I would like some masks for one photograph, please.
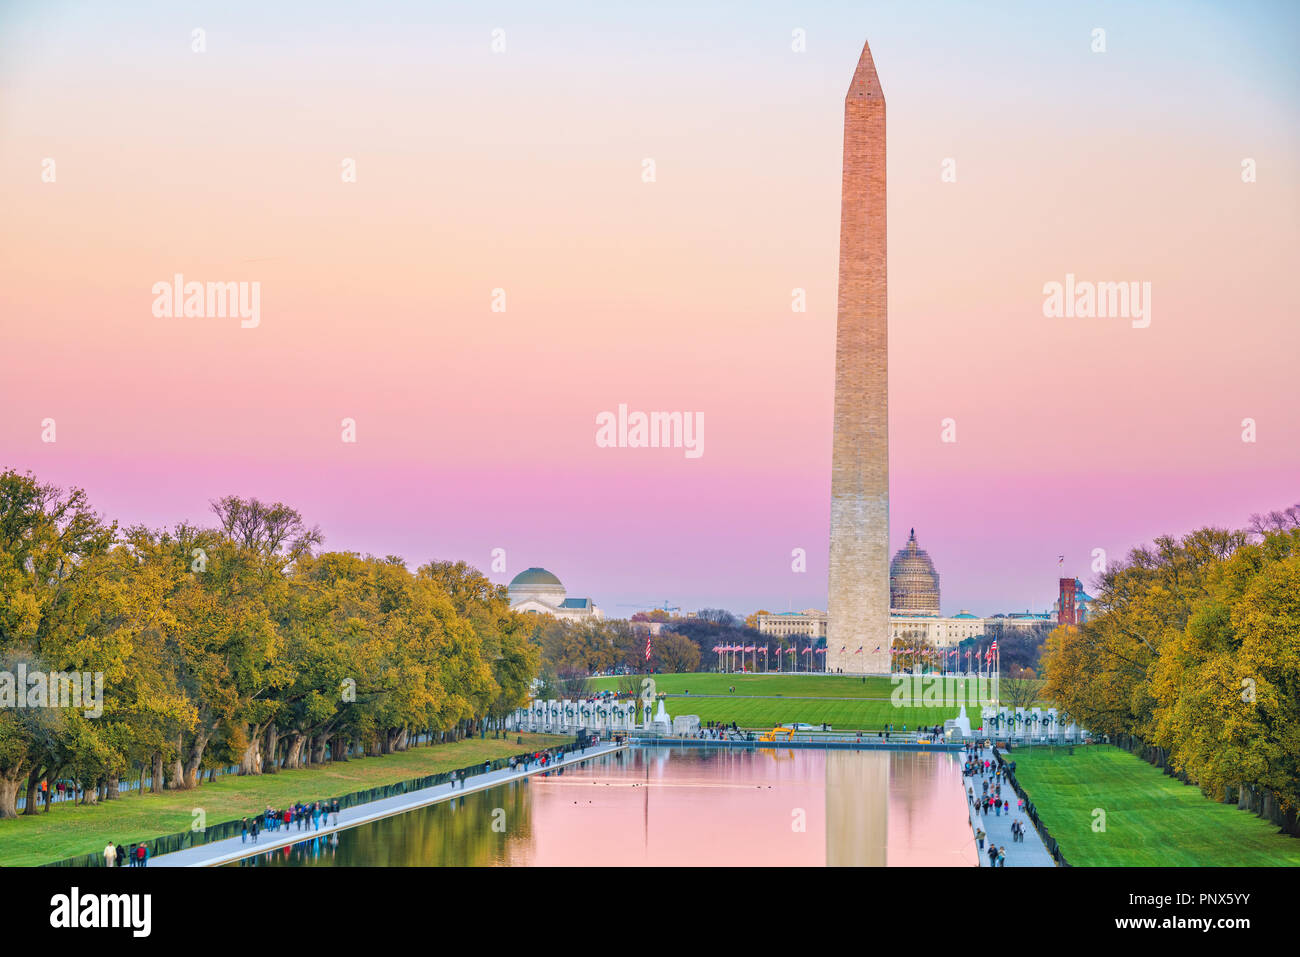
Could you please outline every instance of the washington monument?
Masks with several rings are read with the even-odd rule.
[[[886,238],[886,131],[884,98],[869,48],[865,44],[845,100],[834,415],[828,611],[827,670],[863,673],[888,673],[890,669],[889,606],[889,527]]]

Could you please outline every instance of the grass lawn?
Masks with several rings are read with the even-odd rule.
[[[1070,863],[1079,866],[1224,866],[1257,865],[1300,866],[1300,842],[1249,812],[1207,799],[1198,789],[1163,774],[1161,770],[1114,746],[1095,745],[1075,748],[1072,756],[1063,748],[1021,748],[1010,753],[1017,764],[1016,775]],[[1105,810],[1106,832],[1092,831],[1094,808]]]
[[[782,723],[803,722],[818,726],[825,722],[837,731],[866,730],[879,730],[892,723],[896,731],[902,731],[905,724],[912,732],[920,725],[934,725],[957,716],[958,708],[895,707],[887,700],[838,700],[787,698],[775,699],[750,697],[698,698],[693,694],[686,697],[669,698],[664,704],[671,716],[697,714],[703,724],[712,721],[728,723],[734,722],[742,728],[769,728]]]
[[[501,739],[485,738],[421,747],[405,752],[333,763],[317,769],[300,769],[259,776],[223,776],[189,791],[127,796],[92,806],[53,803],[50,812],[0,821],[0,866],[35,865],[102,850],[107,842],[130,843],[186,830],[191,826],[194,810],[202,808],[210,825],[259,813],[268,805],[279,808],[298,801],[308,802],[478,764],[483,761],[568,742],[569,737],[523,734],[524,745],[516,744],[517,735]]]
[[[896,731],[915,730],[918,725],[935,725],[958,715],[959,707],[894,706],[890,696],[896,687],[889,678],[816,674],[758,675],[694,673],[647,676],[654,679],[656,692],[668,695],[665,705],[671,716],[697,714],[702,722],[734,722],[744,728],[769,728],[782,723],[803,722],[815,725],[828,724],[835,730],[880,730],[892,723]],[[592,678],[592,690],[618,690],[618,678]],[[967,714],[979,725],[979,708],[968,706]]]
[[[683,674],[659,674],[643,676],[654,680],[657,693],[676,695],[688,690],[694,695],[727,695],[731,686],[736,688],[735,695],[802,697],[876,698],[888,699],[894,687],[886,677],[841,676],[820,674],[796,675],[687,673]],[[592,690],[618,690],[619,677],[591,678]]]

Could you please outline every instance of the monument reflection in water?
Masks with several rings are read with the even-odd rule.
[[[778,747],[746,750],[679,748],[636,748],[598,758],[575,767],[493,788],[239,861],[236,866],[452,866],[749,865],[976,866],[977,859],[965,809],[964,785],[958,757],[947,753],[785,749]]]

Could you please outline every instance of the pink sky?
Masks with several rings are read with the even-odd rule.
[[[350,25],[342,14],[300,31],[242,4],[207,14],[208,51],[190,52],[191,15],[155,10],[138,21],[50,3],[11,10],[0,49],[0,323],[0,464],[87,489],[99,510],[125,523],[203,520],[208,499],[228,492],[288,501],[325,530],[328,546],[426,560],[460,557],[487,569],[493,547],[507,549],[507,573],[542,564],[616,615],[643,601],[749,610],[824,607],[842,100],[862,39],[869,37],[889,106],[892,541],[899,547],[913,525],[943,575],[944,611],[1045,609],[1054,597],[1058,553],[1086,581],[1093,547],[1117,557],[1138,542],[1300,501],[1296,368],[1300,337],[1289,277],[1300,253],[1295,62],[1276,54],[1281,13],[1265,7],[1169,22],[1106,5],[1110,51],[1088,52],[1090,21],[977,13],[817,8],[798,23],[768,9],[724,34],[676,9],[569,29],[536,25],[525,7],[503,14],[509,49],[491,54],[489,22]],[[242,330],[237,319],[155,319],[151,286],[179,271],[194,280],[261,282],[261,325]],[[1043,318],[1042,285],[1065,277],[1151,282],[1153,321]],[[701,412],[706,451],[596,448],[595,415],[618,407]],[[791,26],[808,29],[808,52],[790,52]],[[807,289],[808,312],[790,312],[792,288]],[[940,443],[941,419],[956,419],[958,442]],[[357,420],[357,444],[340,442],[342,418]],[[807,549],[807,573],[791,572],[791,549]],[[343,158],[357,159],[357,183],[340,182]],[[957,183],[939,181],[943,158],[957,160]],[[1258,182],[1241,182],[1242,158],[1257,161]],[[1240,441],[1244,417],[1256,419],[1258,442]],[[657,182],[641,182],[642,158],[656,160]],[[44,418],[57,420],[57,442],[40,441]],[[507,291],[507,312],[489,310],[495,287]],[[40,180],[45,157],[56,160],[56,183]]]

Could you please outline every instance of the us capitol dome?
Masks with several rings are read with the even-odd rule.
[[[515,576],[508,586],[508,598],[512,611],[545,614],[567,620],[583,620],[603,617],[603,612],[588,598],[568,598],[566,589],[557,576],[542,567],[531,567]]]
[[[891,614],[908,615],[940,615],[940,579],[932,561],[926,552],[918,547],[914,529],[911,529],[907,544],[895,554],[890,566],[890,602]]]

